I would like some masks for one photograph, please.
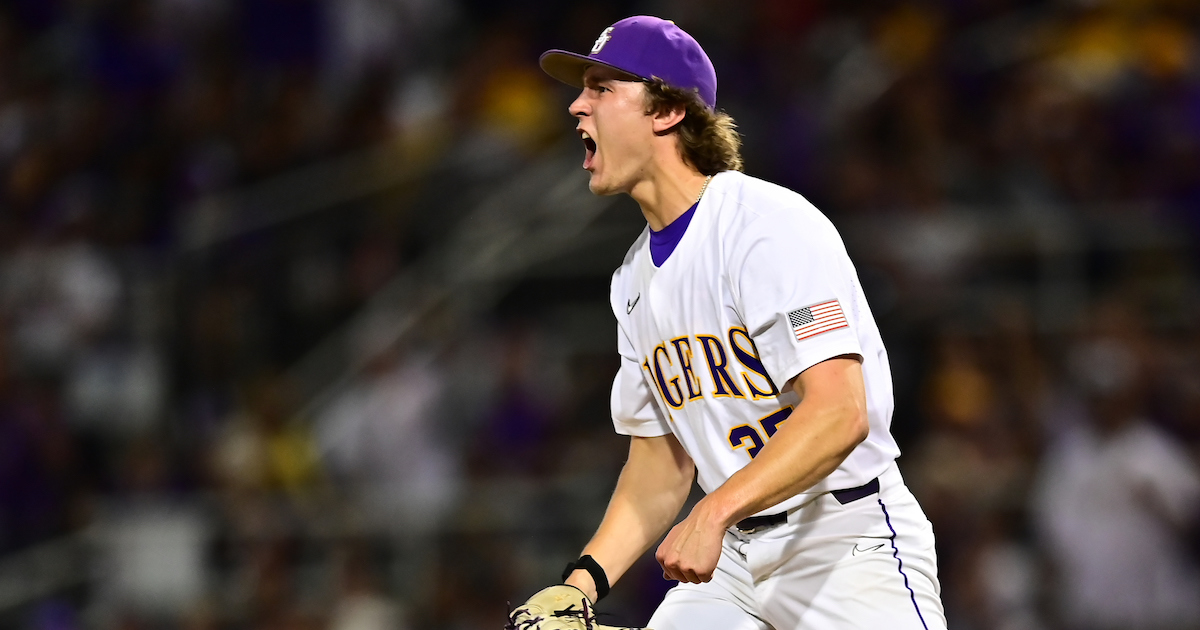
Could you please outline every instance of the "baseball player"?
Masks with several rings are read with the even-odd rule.
[[[733,119],[716,109],[716,76],[711,62],[696,40],[670,21],[637,15],[605,28],[587,55],[552,49],[541,56],[541,67],[552,77],[582,90],[569,109],[585,149],[584,165],[594,195],[627,194],[639,203],[648,225],[613,276],[610,302],[617,321],[620,365],[610,400],[615,429],[631,437],[629,454],[603,520],[579,560],[567,566],[563,584],[544,589],[510,615],[509,628],[594,628],[592,605],[666,532],[656,554],[666,578],[677,581],[648,623],[653,630],[945,629],[931,525],[903,481],[894,461],[900,452],[889,432],[893,403],[888,357],[853,266],[834,226],[799,194],[743,174]],[[676,523],[695,477],[706,494],[680,523]]]

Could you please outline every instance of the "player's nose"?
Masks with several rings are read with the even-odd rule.
[[[573,116],[580,117],[590,115],[590,105],[585,97],[585,92],[581,91],[579,95],[569,106],[569,113]]]

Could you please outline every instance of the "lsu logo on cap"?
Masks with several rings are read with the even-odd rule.
[[[596,54],[600,52],[605,45],[611,38],[611,34],[614,29],[610,26],[605,29],[596,40],[591,50],[590,54]]]

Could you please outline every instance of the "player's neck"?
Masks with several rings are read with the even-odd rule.
[[[676,161],[660,168],[634,186],[629,195],[638,203],[651,229],[657,231],[661,230],[687,211],[696,203],[705,184],[706,176],[680,161]]]

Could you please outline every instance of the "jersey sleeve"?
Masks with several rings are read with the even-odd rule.
[[[616,433],[641,437],[654,437],[672,433],[669,424],[663,416],[643,375],[642,368],[636,356],[631,342],[622,326],[618,322],[617,331],[617,343],[621,361],[619,370],[614,380],[611,396],[611,412]]]
[[[813,365],[837,356],[851,354],[863,356],[858,335],[856,273],[837,231],[815,208],[808,206],[759,216],[745,231],[732,249],[729,268],[737,307],[765,367],[776,385],[781,388],[791,379]]]

